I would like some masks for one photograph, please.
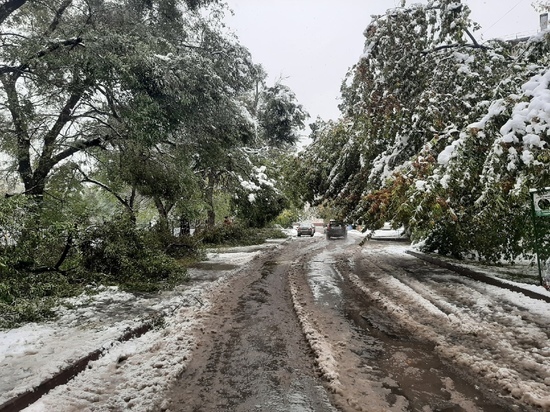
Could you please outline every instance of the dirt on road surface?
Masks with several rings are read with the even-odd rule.
[[[402,243],[372,242],[359,246],[357,237],[329,240],[317,236],[291,240],[277,249],[260,255],[221,288],[196,339],[199,343],[188,366],[167,396],[166,409],[172,411],[423,411],[550,411],[550,371],[549,316],[534,316],[532,308],[520,307],[494,287],[484,286],[406,255]]]
[[[177,411],[334,411],[322,382],[318,377],[312,352],[305,339],[292,305],[288,284],[288,275],[297,259],[302,257],[304,251],[288,245],[252,262],[249,268],[227,284],[215,303],[208,323],[209,327],[201,331],[200,344],[189,366],[170,396],[172,403],[170,410]],[[312,245],[304,245],[306,249],[316,247]]]

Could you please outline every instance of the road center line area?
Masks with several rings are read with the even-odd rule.
[[[208,327],[201,331],[201,343],[188,367],[170,393],[170,411],[250,411],[259,410],[282,411],[334,411],[321,381],[318,377],[311,353],[292,308],[287,281],[287,274],[295,259],[300,257],[301,251],[293,250],[295,245],[288,245],[267,259],[256,262],[245,274],[234,281],[232,286],[215,304]]]

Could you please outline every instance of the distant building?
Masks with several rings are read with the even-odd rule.
[[[548,13],[544,13],[539,15],[540,32],[541,31],[546,31],[548,28]],[[520,37],[518,37],[511,39],[506,40],[506,41],[514,44],[528,41],[534,34],[529,34],[529,35],[525,34],[524,34]]]
[[[547,30],[548,26],[548,13],[543,13],[545,14],[540,14],[540,30],[543,31]]]

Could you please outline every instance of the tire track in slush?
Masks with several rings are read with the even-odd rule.
[[[227,411],[244,412],[257,411],[336,412],[330,403],[327,393],[317,375],[310,351],[300,329],[296,316],[293,311],[287,281],[287,274],[293,259],[303,253],[304,249],[298,249],[293,245],[287,245],[269,259],[258,264],[230,286],[231,292],[218,299],[216,312],[224,318],[211,325],[212,329],[204,331],[201,345],[188,367],[170,394],[171,402],[170,411],[202,412]]]
[[[341,411],[393,411],[426,411],[499,412],[516,410],[507,405],[507,401],[498,401],[497,396],[487,395],[463,378],[461,374],[444,364],[433,350],[435,345],[411,338],[408,330],[396,324],[392,316],[385,311],[390,307],[380,309],[349,281],[359,269],[339,264],[359,250],[349,241],[332,242],[310,259],[309,266],[305,261],[291,273],[290,281],[296,289],[293,293],[295,305],[305,327],[304,331],[310,339],[310,345],[316,353],[317,363],[324,372],[328,387],[333,391],[335,404]],[[383,272],[377,269],[377,275],[386,276]],[[395,310],[402,310],[396,304]]]
[[[485,388],[485,392],[494,394],[491,398],[504,405],[502,410],[541,410],[533,407],[544,404],[545,384],[539,380],[548,373],[548,367],[536,362],[530,362],[528,368],[535,369],[535,373],[525,370],[525,361],[520,353],[513,354],[509,342],[499,339],[502,330],[500,309],[494,308],[495,315],[483,320],[478,316],[479,308],[474,307],[475,313],[470,310],[468,302],[464,302],[458,307],[453,304],[464,299],[458,299],[458,292],[453,288],[463,288],[462,296],[468,296],[471,302],[476,301],[477,290],[473,290],[463,283],[433,282],[433,276],[457,277],[450,272],[443,272],[438,268],[434,270],[437,274],[419,281],[417,272],[410,263],[410,259],[403,259],[399,256],[378,249],[374,245],[373,250],[364,250],[354,256],[351,267],[362,276],[351,274],[347,277],[353,285],[364,294],[367,300],[383,310],[399,327],[418,339],[424,340],[434,345],[434,349],[441,358],[449,362],[469,380]],[[521,395],[523,381],[532,389],[541,388],[540,397],[535,400]]]

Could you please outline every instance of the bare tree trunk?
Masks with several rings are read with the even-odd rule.
[[[216,179],[214,172],[210,171],[208,175],[208,179],[206,191],[205,195],[206,197],[206,201],[210,209],[207,211],[207,228],[211,228],[215,226],[215,221],[214,198],[214,188]]]
[[[188,218],[182,215],[179,220],[179,237],[191,235],[190,234],[190,222]]]

